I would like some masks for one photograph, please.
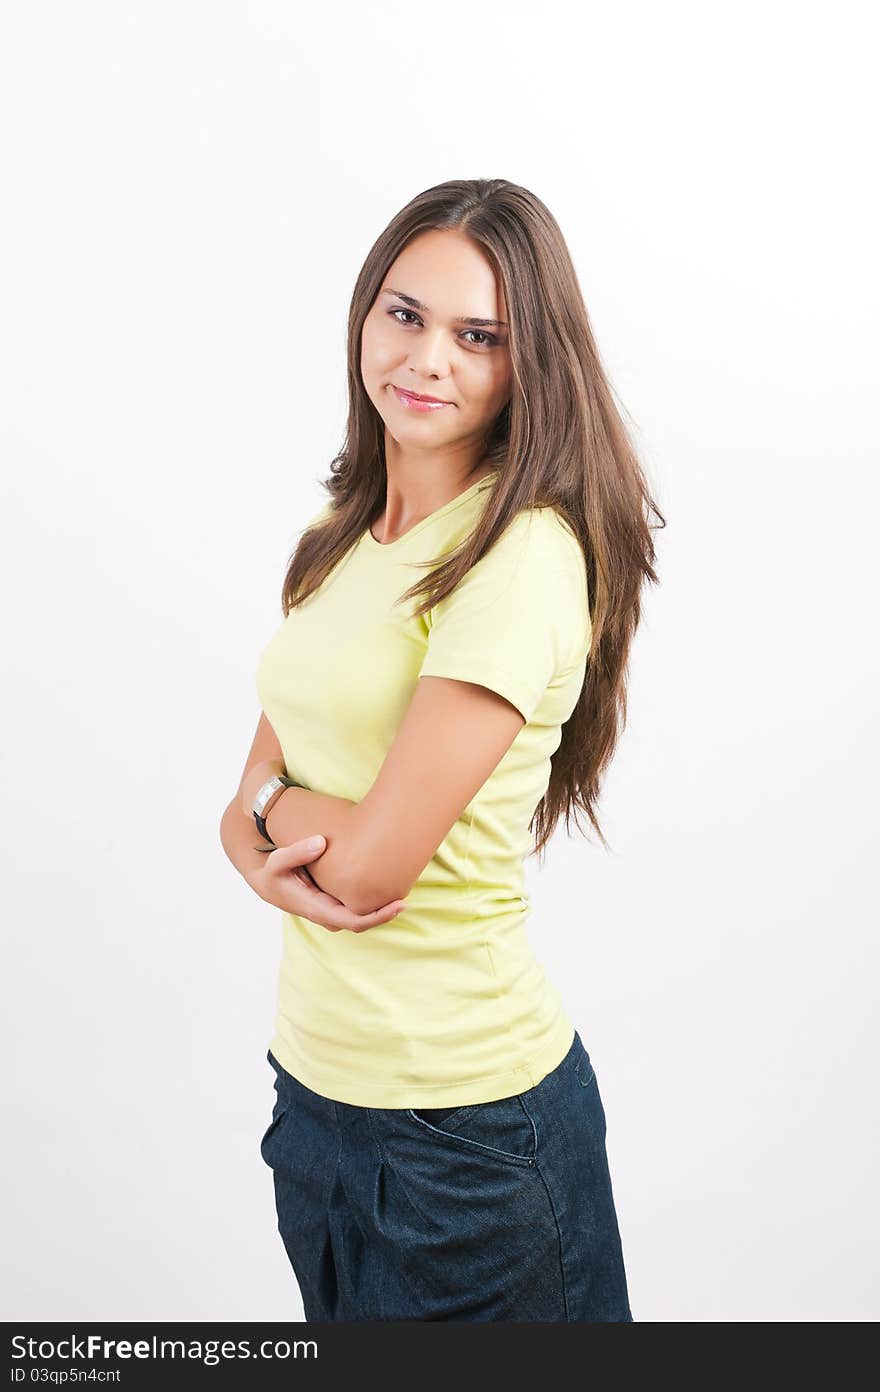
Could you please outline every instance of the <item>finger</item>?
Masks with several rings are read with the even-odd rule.
[[[311,837],[300,839],[287,846],[281,846],[272,851],[267,859],[271,864],[273,870],[281,870],[303,865],[314,860],[323,853],[326,845],[326,839],[320,833]]]
[[[380,909],[365,915],[356,915],[345,909],[340,915],[333,915],[333,922],[326,925],[329,931],[339,931],[343,929],[354,932],[361,932],[385,922],[392,920],[407,907],[406,901],[394,901]]]

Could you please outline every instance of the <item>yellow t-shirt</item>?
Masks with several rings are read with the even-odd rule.
[[[566,1056],[575,1030],[528,941],[523,859],[533,843],[527,826],[548,784],[551,758],[581,692],[591,633],[584,556],[562,516],[551,506],[522,512],[452,593],[427,613],[414,619],[415,599],[395,607],[394,600],[424,572],[410,563],[438,559],[471,531],[496,477],[488,474],[391,543],[379,543],[367,528],[305,604],[291,610],[262,653],[257,670],[257,695],[280,741],[289,776],[308,789],[357,801],[366,796],[388,752],[420,675],[439,675],[483,684],[509,699],[527,720],[508,751],[456,822],[407,896],[408,906],[392,921],[359,933],[331,932],[301,916],[282,913],[283,946],[272,1052],[285,1069],[314,1092],[338,1101],[375,1108],[438,1107],[496,1100],[533,1087]]]

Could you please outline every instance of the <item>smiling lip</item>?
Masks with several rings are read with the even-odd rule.
[[[435,398],[424,396],[398,388],[392,384],[396,395],[400,401],[411,409],[420,410],[435,410],[452,403]]]

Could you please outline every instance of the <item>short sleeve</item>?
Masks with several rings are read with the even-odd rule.
[[[497,692],[517,707],[527,722],[531,720],[547,687],[555,678],[572,669],[588,653],[591,637],[585,560],[579,543],[555,510],[543,507],[518,514],[492,549],[477,562],[452,591],[430,610],[427,649],[420,676],[435,675],[478,683]]]

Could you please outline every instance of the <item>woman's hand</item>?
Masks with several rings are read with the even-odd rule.
[[[263,760],[253,765],[248,771],[241,784],[239,795],[240,804],[243,811],[247,817],[252,818],[254,798],[261,787],[274,775],[279,775],[287,773],[283,757]]]
[[[305,866],[322,855],[325,849],[325,837],[319,836],[295,842],[268,852],[262,864],[247,876],[248,883],[262,899],[287,912],[301,916],[333,932],[345,929],[354,932],[360,932],[391,920],[406,906],[405,901],[396,900],[373,912],[363,915],[354,914],[343,902],[321,889],[314,881]]]

